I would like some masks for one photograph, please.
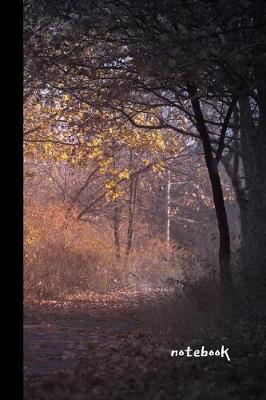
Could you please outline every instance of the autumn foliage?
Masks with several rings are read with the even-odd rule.
[[[56,203],[42,204],[38,202],[28,200],[25,205],[24,232],[24,286],[26,299],[35,299],[52,298],[69,294],[93,291],[98,292],[107,292],[131,288],[138,289],[145,287],[162,287],[165,278],[170,276],[183,278],[194,269],[199,274],[200,268],[196,266],[198,262],[190,249],[180,248],[172,250],[170,260],[167,256],[165,242],[158,238],[148,239],[136,246],[127,260],[124,256],[120,261],[115,259],[112,231],[107,222],[102,222],[97,224],[76,220],[75,211],[71,210],[68,204]],[[186,266],[189,258],[190,265]]]

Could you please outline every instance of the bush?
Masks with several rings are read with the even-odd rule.
[[[69,214],[69,206],[57,204],[42,205],[33,202],[25,206],[24,223],[24,289],[26,298],[49,298],[77,292],[90,290],[95,291],[106,291],[114,274],[119,267],[115,261],[113,254],[112,241],[110,233],[98,226],[94,227],[88,223],[76,221],[73,213]]]

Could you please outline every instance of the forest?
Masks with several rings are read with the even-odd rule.
[[[262,0],[75,0],[23,0],[23,150],[24,264],[23,268],[24,314],[24,400],[144,399],[148,400],[241,399],[260,400],[266,397],[265,373],[266,283],[266,3]]]

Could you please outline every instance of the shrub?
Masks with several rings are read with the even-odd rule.
[[[69,213],[68,205],[54,204],[42,205],[34,202],[25,206],[24,221],[24,283],[25,297],[39,298],[60,296],[65,294],[88,290],[99,291],[107,291],[111,277],[118,266],[114,260],[111,237],[109,232],[99,226],[95,227],[88,223],[76,221],[73,213]]]

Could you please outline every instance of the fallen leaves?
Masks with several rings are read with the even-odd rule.
[[[91,293],[54,302],[44,302],[40,305],[30,305],[25,312],[25,364],[24,368],[25,380],[25,400],[69,400],[103,400],[107,398],[111,400],[136,399],[152,400],[193,399],[203,398],[207,400],[215,398],[220,399],[229,398],[240,399],[250,392],[250,398],[263,398],[265,359],[265,346],[260,348],[255,339],[251,347],[250,340],[245,336],[235,339],[237,343],[231,345],[237,350],[233,363],[227,364],[206,360],[169,359],[170,345],[163,339],[142,329],[137,320],[137,307],[140,301],[139,296],[131,293],[117,293],[113,295],[99,295]],[[225,336],[224,340],[228,341],[233,339]],[[197,338],[189,344],[197,343]],[[255,355],[254,348],[258,350]]]

